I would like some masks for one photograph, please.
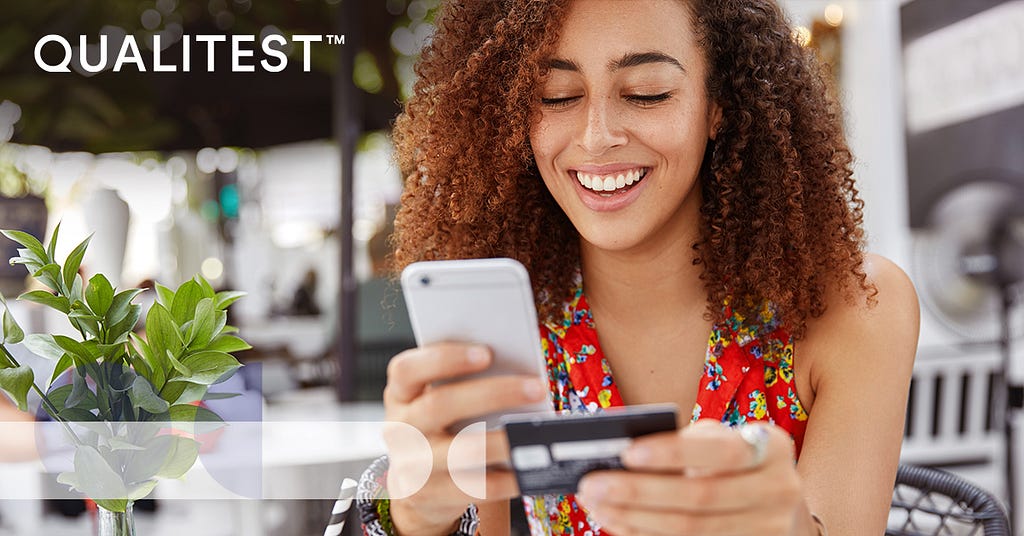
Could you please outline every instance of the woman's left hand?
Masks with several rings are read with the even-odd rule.
[[[749,535],[794,535],[802,525],[801,516],[806,515],[799,476],[795,467],[793,442],[785,431],[772,425],[755,423],[747,425],[750,429],[742,433],[711,420],[703,420],[690,425],[677,432],[653,434],[636,439],[621,457],[628,471],[597,471],[587,474],[581,481],[577,499],[603,528],[617,535],[654,534]]]

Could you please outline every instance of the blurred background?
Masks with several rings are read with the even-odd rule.
[[[414,344],[400,294],[380,271],[402,182],[391,157],[388,126],[412,87],[415,54],[431,34],[437,0],[76,0],[0,0],[0,227],[48,235],[60,221],[59,256],[91,233],[96,234],[82,267],[86,274],[103,272],[119,287],[175,286],[200,272],[217,288],[245,290],[249,295],[233,307],[231,322],[254,347],[239,357],[254,369],[243,380],[265,398],[264,420],[378,420],[387,359]],[[912,277],[922,300],[922,327],[902,460],[944,467],[1020,504],[1022,442],[1009,435],[1022,399],[1024,311],[1019,307],[1024,271],[1024,8],[1022,0],[779,0],[797,26],[794,38],[822,55],[836,80],[865,209],[869,248],[898,262]],[[259,506],[158,500],[154,512],[140,515],[140,534],[180,533],[187,516],[189,534],[321,534],[331,501],[266,501]],[[281,72],[231,72],[229,46],[215,49],[216,72],[205,72],[205,48],[193,43],[191,72],[111,71],[125,37],[134,35],[149,66],[156,34],[167,64],[181,57],[184,34],[245,34],[257,36],[255,65],[261,58],[257,41],[271,34],[326,36],[308,46],[308,71],[303,68],[305,48],[288,38],[288,66]],[[66,504],[0,500],[0,534],[85,534],[90,522]],[[36,42],[47,33],[67,36],[76,54],[69,73],[46,73],[35,64]],[[371,458],[307,461],[297,452],[289,462],[302,478],[338,478]],[[28,333],[63,329],[41,307],[14,301],[12,310]],[[0,290],[10,301],[27,288],[23,268],[0,263]],[[86,35],[85,62],[108,66],[96,74],[80,65],[78,35]],[[59,64],[61,47],[51,43],[41,50],[42,60]],[[13,241],[0,243],[3,259],[16,255]],[[47,361],[22,356],[46,375]]]

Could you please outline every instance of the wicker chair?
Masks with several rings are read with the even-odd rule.
[[[898,471],[886,534],[891,536],[952,535],[966,535],[1007,536],[1011,534],[1006,514],[998,499],[990,493],[953,474],[937,469],[901,464]]]

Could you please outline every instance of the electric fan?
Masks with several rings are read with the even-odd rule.
[[[1024,319],[1014,310],[1024,289],[1024,175],[991,169],[957,181],[934,198],[928,209],[927,227],[919,230],[915,235],[914,264],[915,280],[922,303],[940,322],[966,342],[979,343],[998,343],[1002,360],[1001,374],[997,375],[993,393],[997,411],[1002,409],[1006,452],[1008,502],[1014,519],[1015,491],[1013,466],[1013,413],[1020,405],[1020,385],[1014,385],[1010,375],[1011,355],[1010,343],[1024,332]]]

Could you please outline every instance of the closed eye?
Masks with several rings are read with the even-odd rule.
[[[629,101],[644,106],[650,106],[667,100],[672,97],[672,92],[668,92],[664,93],[651,95],[626,95],[624,98]]]
[[[541,98],[541,104],[545,107],[555,109],[565,107],[576,101],[581,97],[578,96],[572,96],[568,97],[548,98]]]

